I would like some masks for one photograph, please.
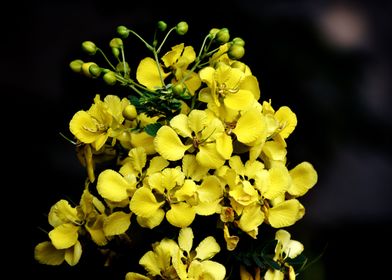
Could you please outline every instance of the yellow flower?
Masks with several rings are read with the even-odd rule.
[[[304,249],[303,245],[299,242],[295,240],[291,240],[291,236],[289,232],[285,230],[280,229],[275,233],[275,238],[278,242],[275,248],[275,253],[274,260],[284,265],[288,271],[289,280],[295,280],[296,276],[294,268],[285,261],[288,258],[292,259],[296,257],[302,253]],[[264,277],[265,280],[278,280],[276,279],[283,280],[284,278],[284,274],[281,270],[269,269],[266,273]]]
[[[203,68],[199,73],[201,80],[207,84],[207,87],[201,89],[199,99],[204,102],[212,99],[218,107],[222,105],[234,110],[246,110],[258,99],[259,93],[259,89],[257,81],[253,76],[247,75],[239,69],[231,67],[225,64],[219,64],[217,70],[210,66]]]
[[[185,114],[180,114],[174,117],[170,122],[170,126],[162,126],[158,131],[154,141],[156,151],[168,160],[174,161],[182,159],[186,151],[192,147],[196,150],[196,159],[200,165],[209,168],[217,168],[223,165],[225,160],[224,154],[227,152],[219,148],[216,142],[217,138],[224,132],[224,128],[222,122],[218,119],[207,114],[207,112],[200,110],[192,110],[187,117]],[[183,144],[179,136],[187,139],[186,144]]]
[[[187,69],[190,64],[196,60],[196,54],[192,46],[188,46],[184,47],[184,42],[173,47],[171,51],[168,52],[162,57],[165,67],[169,68],[170,67],[175,77],[174,83],[181,82],[183,81],[185,85],[191,94],[194,95],[195,91],[200,87],[201,83],[199,76],[195,73]]]
[[[140,62],[137,68],[136,74],[136,78],[138,82],[146,87],[151,90],[156,90],[157,88],[161,88],[165,85],[163,83],[164,79],[171,73],[164,73],[164,72],[161,65],[157,64],[155,60],[153,58],[147,57],[140,61]]]

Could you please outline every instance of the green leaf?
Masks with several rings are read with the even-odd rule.
[[[156,136],[156,134],[159,129],[162,125],[161,123],[155,123],[147,125],[144,129],[146,132],[147,133],[152,136]]]

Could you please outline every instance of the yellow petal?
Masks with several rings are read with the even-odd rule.
[[[268,170],[268,176],[269,180],[268,184],[265,185],[266,188],[264,188],[262,193],[265,198],[272,199],[276,198],[278,196],[283,194],[287,190],[290,183],[290,177],[287,169],[284,164],[276,164]]]
[[[195,155],[189,154],[185,154],[182,160],[182,169],[184,174],[186,178],[191,178],[195,181],[200,181],[207,173],[209,169],[206,167],[201,166],[196,160],[196,159]]]
[[[97,128],[97,123],[87,112],[83,111],[78,111],[77,114],[76,112],[70,122],[69,127],[70,131],[74,134],[77,139],[84,143],[91,143],[95,141],[99,135],[100,133]]]
[[[49,237],[51,240],[54,247],[58,249],[66,249],[72,246],[77,242],[78,238],[78,233],[79,227],[75,225],[68,223],[66,224],[62,224],[58,226],[49,232]]]
[[[188,226],[192,223],[194,219],[196,214],[194,209],[188,204],[183,202],[182,202],[175,204],[171,205],[171,209],[170,210],[166,212],[166,218],[168,222],[174,226],[181,228],[187,227]]]
[[[150,175],[161,171],[169,165],[169,162],[161,156],[156,156],[149,161],[149,166],[146,172],[146,175]]]
[[[103,230],[106,236],[108,236],[117,235],[125,233],[128,229],[130,225],[131,221],[130,220],[131,214],[126,213],[121,211],[117,211],[108,216],[104,221]]]
[[[34,252],[34,257],[39,263],[49,265],[58,265],[62,264],[64,260],[65,250],[59,250],[54,247],[50,241],[47,241],[40,243],[35,247]]]
[[[77,241],[77,243],[73,246],[65,250],[65,255],[64,257],[66,262],[71,266],[75,266],[79,261],[81,257],[82,253],[82,247],[79,241]]]
[[[278,270],[269,269],[266,273],[264,277],[264,280],[284,280],[284,273]]]
[[[216,144],[218,153],[225,159],[229,159],[231,156],[233,152],[233,148],[232,139],[230,136],[225,133],[221,133],[216,139]]]
[[[256,77],[252,75],[247,75],[249,76],[245,76],[241,83],[241,89],[250,91],[253,95],[255,99],[255,100],[259,100],[260,96],[260,90],[258,81]]]
[[[142,147],[137,147],[132,149],[131,149],[128,154],[129,157],[132,164],[132,167],[141,174],[144,167],[145,167],[147,160],[147,156],[144,148]]]
[[[182,228],[179,233],[178,240],[178,244],[181,249],[189,253],[191,251],[193,244],[193,239],[194,237],[193,232],[191,228],[187,227],[188,228]]]
[[[268,220],[272,227],[276,228],[280,228],[290,226],[294,224],[299,218],[301,209],[301,205],[298,200],[294,199],[290,199],[283,202],[269,209],[268,214]]]
[[[217,280],[221,280],[225,279],[226,272],[226,268],[221,264],[213,261],[208,260],[201,262],[201,264],[203,273],[201,278],[195,278],[193,279],[198,279]],[[191,270],[191,267],[188,269]]]
[[[236,127],[232,130],[236,135],[238,140],[242,143],[247,144],[252,142],[261,137],[265,137],[263,136],[266,135],[266,124],[264,118],[262,114],[258,109],[254,108],[247,111],[241,116],[237,122]]]
[[[263,147],[263,151],[267,157],[273,160],[278,161],[284,161],[287,154],[287,151],[284,146],[279,143],[275,141],[268,141],[267,143],[266,141]]]
[[[196,156],[196,160],[197,160],[199,164],[207,168],[217,169],[223,165],[225,161],[222,157],[218,152],[216,148],[216,144],[214,143],[210,143],[199,146],[199,151]]]
[[[250,91],[246,90],[239,90],[239,91],[235,93],[227,94],[224,99],[224,102],[225,106],[231,109],[236,110],[245,110],[249,108],[255,100],[253,95]]]
[[[132,198],[130,202],[130,210],[134,213],[139,216],[146,217],[150,217],[156,214],[156,213],[165,202],[164,201],[160,202],[157,201],[154,195],[151,190],[145,187],[140,187],[142,188],[137,189]]]
[[[149,251],[143,255],[139,262],[140,266],[141,265],[153,276],[161,275],[161,268],[159,265],[159,261],[157,260],[157,256],[154,251]]]
[[[199,201],[198,204],[193,206],[193,207],[195,211],[198,215],[207,216],[222,212],[221,211],[221,206],[220,201],[221,203],[222,199],[216,199],[218,200],[207,202],[203,202]]]
[[[180,56],[182,52],[184,49],[184,43],[182,43],[172,47],[170,52],[165,53],[165,55],[160,59],[165,63],[163,64],[167,67],[174,65]]]
[[[147,218],[139,216],[137,216],[137,221],[140,226],[146,228],[152,229],[161,224],[165,216],[165,212],[161,209],[158,209],[153,216],[151,216]]]
[[[263,222],[265,218],[264,214],[261,210],[260,206],[256,204],[254,204],[244,208],[238,224],[239,228],[240,228],[254,238],[257,238],[258,232],[258,228]]]
[[[196,184],[193,180],[187,179],[186,179],[180,189],[179,189],[175,192],[174,197],[178,199],[178,201],[184,201],[189,199],[193,197],[196,193]]]
[[[207,114],[205,111],[201,110],[195,110],[195,109],[191,111],[188,117],[188,124],[191,130],[197,134],[198,133],[202,131],[208,124]]]
[[[63,199],[62,199],[52,206],[49,213],[48,217],[48,221],[51,226],[56,227],[64,223],[76,223],[79,221],[77,209],[72,207],[69,203],[69,202]]]
[[[105,215],[100,215],[96,217],[96,219],[91,221],[87,223],[85,227],[88,232],[89,232],[91,238],[97,245],[102,246],[106,245],[108,241],[108,240],[105,235],[103,230],[103,226],[105,218]]]
[[[107,170],[102,171],[98,177],[97,182],[97,191],[102,197],[111,201],[118,202],[128,199],[128,195],[127,190],[131,187],[121,174],[115,171],[110,169],[105,169]]]
[[[200,242],[200,244],[196,247],[195,252],[196,250],[196,254],[195,258],[201,260],[206,260],[211,258],[216,255],[220,251],[220,247],[216,240],[213,236],[208,236]]]
[[[166,78],[169,74],[164,73],[162,68],[160,65],[158,66],[155,60],[149,57],[147,57],[140,61],[136,73],[136,78],[139,83],[145,86],[149,89],[154,90],[163,86],[160,75],[161,72],[162,79]]]
[[[130,272],[129,271],[126,275],[125,280],[150,280],[150,278],[138,273]]]
[[[245,176],[245,168],[244,164],[243,164],[240,156],[236,155],[234,156],[232,156],[229,161],[229,166],[238,174],[242,176]]]
[[[154,145],[157,152],[167,160],[175,161],[181,159],[184,155],[185,151],[193,145],[184,145],[181,141],[177,134],[171,127],[167,126],[162,126],[158,131],[156,136],[154,140]]]
[[[170,120],[170,125],[180,136],[185,137],[192,137],[192,131],[188,125],[188,117],[184,114],[178,114]]]
[[[240,239],[238,236],[230,235],[228,227],[226,223],[224,225],[224,238],[226,242],[226,247],[228,251],[232,251],[235,250]]]
[[[275,114],[275,118],[277,119],[280,124],[282,128],[279,134],[284,138],[287,138],[294,130],[297,124],[297,119],[296,115],[292,112],[290,108],[286,106],[283,106],[278,109]]]
[[[219,199],[223,197],[223,189],[219,180],[216,176],[210,175],[204,178],[202,183],[197,189],[198,197],[201,202],[211,202]]]
[[[302,196],[310,189],[315,185],[318,179],[317,173],[313,166],[308,162],[302,162],[295,167],[289,171],[291,178],[291,184],[288,190],[290,194],[297,197]]]
[[[194,95],[196,90],[200,88],[201,84],[201,80],[199,76],[195,73],[194,72],[184,71],[184,75],[189,75],[189,78],[186,79],[184,83],[191,94],[192,96]]]
[[[153,141],[154,139],[154,137],[148,134],[144,131],[143,132],[135,133],[131,133],[131,143],[133,147],[143,147],[148,155],[151,155],[156,153]]]

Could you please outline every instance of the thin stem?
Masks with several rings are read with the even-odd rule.
[[[154,50],[156,49],[153,49],[153,52],[155,60],[157,67],[157,68],[159,75],[162,86],[166,86],[165,85],[162,75],[160,66],[158,57],[158,53]]]
[[[113,70],[117,70],[116,69],[112,64],[109,59],[108,59],[103,51],[99,48],[97,48],[97,52],[98,50],[102,55],[106,61],[110,66]]]
[[[124,73],[125,78],[128,74],[128,67],[126,65],[125,55],[124,51],[124,47],[122,45],[121,47],[121,51],[123,62],[122,61],[123,65]]]
[[[161,50],[161,48],[162,48],[170,33],[176,29],[176,27],[171,28],[169,31],[168,31],[160,45],[156,51],[158,54]]]
[[[132,30],[129,29],[129,33],[130,32],[143,42],[149,50],[153,51],[154,48],[143,39],[142,37]]]

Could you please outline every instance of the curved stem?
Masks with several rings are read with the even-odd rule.
[[[106,56],[104,52],[99,48],[97,48],[97,51],[99,51],[109,65],[113,70],[117,70],[116,69],[110,61]]]
[[[158,54],[161,50],[161,48],[162,48],[170,33],[176,29],[176,27],[174,27],[170,29],[165,36],[160,45],[156,51]]]
[[[130,32],[134,35],[145,44],[148,49],[152,51],[153,49],[153,47],[145,41],[142,37],[132,30],[129,29],[129,33]]]

